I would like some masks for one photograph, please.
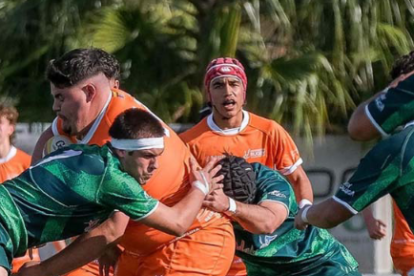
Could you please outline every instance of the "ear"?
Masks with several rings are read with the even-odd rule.
[[[88,102],[91,102],[95,97],[97,94],[97,90],[96,86],[90,83],[88,84],[86,84],[82,89],[85,94],[87,103]]]
[[[114,80],[113,88],[118,89],[119,89],[120,85],[120,84],[119,80]]]
[[[123,158],[127,155],[127,151],[118,149],[114,149],[115,152],[118,157]]]

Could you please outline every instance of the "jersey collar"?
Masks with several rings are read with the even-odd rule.
[[[413,126],[414,125],[414,121],[411,121],[407,123],[404,127],[404,129],[410,126]]]
[[[210,114],[207,118],[207,124],[210,129],[214,132],[219,133],[223,135],[235,135],[239,133],[244,130],[247,126],[249,122],[249,114],[247,111],[243,110],[243,119],[241,125],[238,127],[230,129],[226,129],[224,130],[222,129],[214,122],[213,117],[213,113]]]
[[[13,146],[11,146],[9,152],[6,157],[2,158],[0,158],[0,164],[7,162],[13,158],[16,154],[17,153],[17,149]]]
[[[91,128],[88,132],[86,136],[81,140],[76,139],[78,144],[88,144],[90,140],[91,140],[104,116],[111,100],[112,98],[112,93],[110,90],[109,96],[103,108],[94,122]]]

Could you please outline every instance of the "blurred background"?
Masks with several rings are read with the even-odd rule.
[[[199,111],[203,103],[203,74],[208,61],[219,56],[235,56],[244,64],[248,78],[247,110],[275,120],[288,129],[298,144],[306,161],[305,166],[315,186],[315,193],[319,199],[332,195],[338,184],[346,178],[370,145],[355,143],[346,138],[346,123],[356,105],[385,87],[391,79],[388,74],[396,58],[414,49],[414,0],[254,0],[250,1],[214,0],[101,0],[0,0],[0,101],[14,104],[20,112],[20,122],[29,123],[39,122],[48,123],[54,118],[49,86],[44,77],[45,69],[49,61],[74,48],[85,47],[99,47],[115,55],[122,65],[121,88],[132,94],[168,123],[193,124],[199,120]],[[350,251],[362,256],[358,258],[365,272],[392,272],[389,256],[380,256],[381,252],[389,253],[389,241],[375,242],[370,240],[364,228],[356,223],[342,241],[354,243],[357,248]],[[30,152],[44,124],[22,124],[18,130],[17,145]],[[387,212],[390,207],[384,203],[384,211],[375,211],[391,220]]]

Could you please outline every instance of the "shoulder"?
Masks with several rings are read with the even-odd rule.
[[[249,111],[250,121],[249,125],[252,127],[267,133],[286,133],[286,130],[279,124],[276,121],[259,116],[250,112]]]
[[[197,124],[191,128],[184,132],[179,135],[182,140],[186,143],[188,143],[190,144],[199,138],[204,134],[212,131],[208,128],[207,123],[207,118],[205,117]]]
[[[16,157],[18,157],[19,161],[27,167],[29,167],[31,162],[31,156],[25,152],[17,148],[16,148],[17,150]]]

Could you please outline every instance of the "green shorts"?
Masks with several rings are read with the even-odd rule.
[[[305,260],[298,263],[294,263],[273,265],[268,263],[261,262],[256,263],[252,263],[247,260],[242,260],[246,263],[247,271],[249,276],[311,276],[362,276],[358,270],[358,265],[346,248],[339,244],[337,244],[333,249],[324,256],[318,256],[311,259]]]
[[[12,249],[12,243],[9,235],[1,223],[0,224],[0,266],[5,268],[8,272],[10,275],[11,269],[11,263],[13,258]]]

